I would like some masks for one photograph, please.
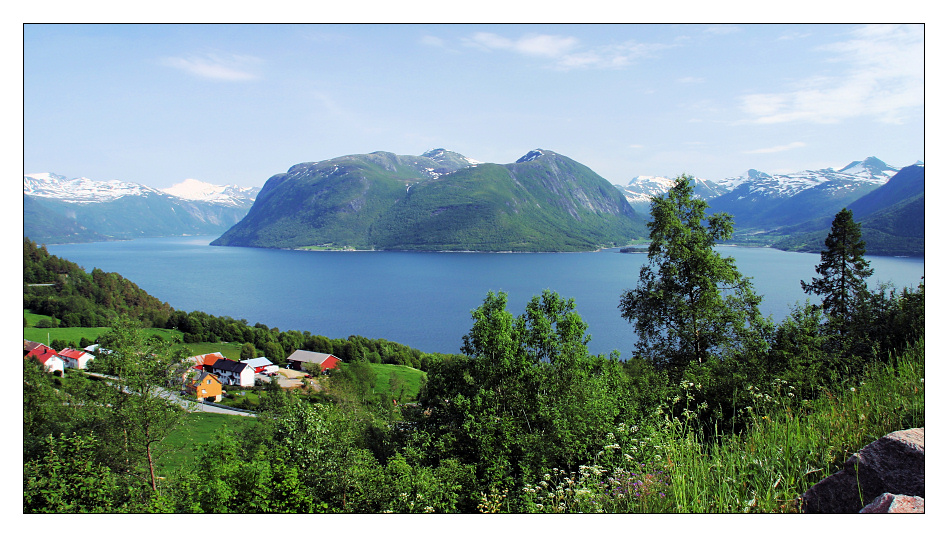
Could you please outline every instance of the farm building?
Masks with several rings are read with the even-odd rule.
[[[275,365],[266,357],[255,358],[242,360],[240,361],[247,364],[254,369],[254,373],[262,373],[264,374],[275,373],[279,368]]]
[[[302,371],[304,363],[313,363],[319,365],[322,371],[330,369],[334,369],[341,360],[333,355],[302,350],[296,350],[287,358],[288,364],[288,368]]]

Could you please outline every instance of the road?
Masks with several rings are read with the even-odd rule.
[[[172,390],[161,388],[156,388],[161,396],[178,405],[190,412],[202,412],[217,413],[246,416],[256,416],[251,412],[215,406],[183,398]],[[87,375],[112,381],[119,380],[115,377],[94,372],[85,371]]]

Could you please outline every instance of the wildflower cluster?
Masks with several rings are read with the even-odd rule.
[[[410,494],[402,491],[392,502],[389,510],[384,511],[387,513],[435,513],[435,508],[427,503],[422,494],[418,493]]]
[[[502,513],[506,511],[503,506],[506,502],[508,492],[507,488],[501,493],[491,490],[490,494],[481,493],[481,499],[478,505],[478,511],[481,513]]]
[[[759,416],[766,421],[770,419],[769,415],[778,409],[786,407],[795,396],[795,387],[786,380],[778,378],[775,378],[767,389],[750,384],[746,388],[751,404],[742,409],[744,414],[751,418],[755,416]]]
[[[652,436],[639,435],[639,427],[619,424],[615,433],[608,433],[605,439],[607,443],[597,454],[593,465],[580,465],[577,473],[557,468],[543,475],[538,483],[525,486],[523,492],[526,510],[535,513],[608,513],[661,511],[658,505],[665,502],[666,494],[670,487],[670,481],[667,477],[666,460],[661,454],[663,446],[653,444]]]

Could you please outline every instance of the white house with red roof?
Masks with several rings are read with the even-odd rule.
[[[24,359],[28,359],[33,358],[40,362],[48,372],[53,372],[58,371],[63,375],[65,368],[65,362],[54,349],[45,345],[24,339]]]
[[[66,368],[86,369],[88,362],[96,357],[82,350],[77,350],[69,348],[65,348],[57,354],[64,360],[65,366]]]

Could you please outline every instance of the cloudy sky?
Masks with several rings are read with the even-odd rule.
[[[259,185],[297,163],[381,150],[414,156],[440,146],[484,162],[510,163],[535,147],[553,150],[587,165],[611,182],[624,184],[635,175],[693,175],[712,180],[741,175],[751,168],[773,173],[842,166],[873,155],[899,168],[924,159],[924,28],[920,25],[749,25],[745,24],[499,25],[438,24],[356,25],[117,25],[27,24],[23,26],[23,173],[51,172],[70,177],[131,181],[161,188],[192,178],[217,184]]]

